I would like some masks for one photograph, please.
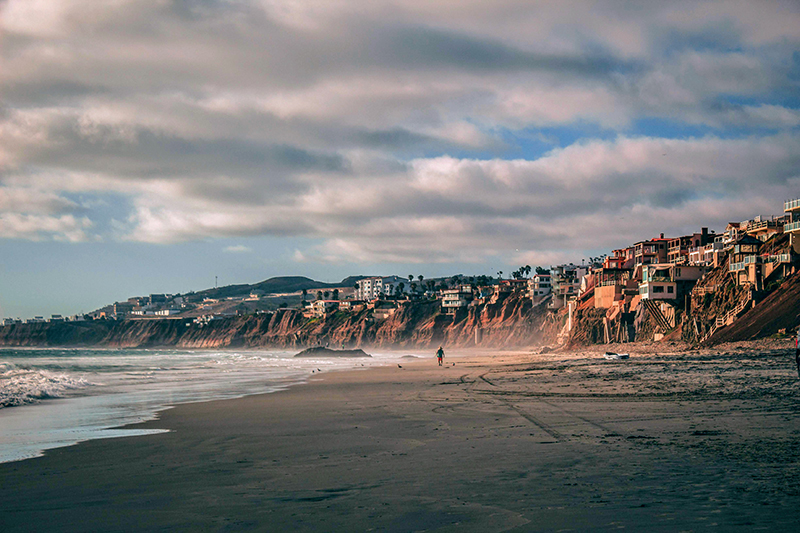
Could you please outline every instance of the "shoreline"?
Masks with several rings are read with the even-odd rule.
[[[706,529],[748,531],[761,526],[788,532],[800,524],[800,510],[796,509],[800,464],[795,437],[800,431],[800,390],[792,360],[783,345],[744,350],[638,354],[625,362],[599,360],[594,353],[540,354],[515,351],[444,359],[457,365],[439,368],[433,357],[389,366],[331,372],[280,392],[178,405],[160,412],[157,419],[124,428],[171,430],[157,435],[91,441],[48,451],[44,457],[0,465],[0,524],[4,531],[56,530],[205,529],[330,531],[335,530],[547,531],[560,529],[601,530],[622,527],[663,531]]]

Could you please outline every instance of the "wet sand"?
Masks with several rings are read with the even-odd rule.
[[[601,351],[564,354],[507,353],[446,358],[451,366],[439,368],[432,357],[385,368],[330,374],[280,393],[180,406],[139,427],[171,429],[169,434],[95,441],[48,452],[45,457],[0,466],[0,530],[5,531],[410,531],[754,531],[797,531],[800,526],[800,387],[788,341],[682,351],[663,345],[627,347],[632,359],[606,362]]]

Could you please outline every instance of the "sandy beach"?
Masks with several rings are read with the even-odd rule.
[[[606,361],[601,351],[543,354],[512,352],[489,354],[452,354],[440,368],[432,357],[371,370],[330,373],[280,393],[179,406],[140,427],[170,429],[167,434],[93,441],[49,452],[42,458],[0,465],[0,530],[5,531],[447,531],[754,531],[796,531],[800,526],[800,388],[789,341],[766,341],[698,351],[672,345],[629,346],[630,360]]]

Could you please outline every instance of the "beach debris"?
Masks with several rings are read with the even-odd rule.
[[[402,369],[403,368],[400,364],[396,365],[398,366],[398,368]]]
[[[605,359],[610,360],[622,360],[630,358],[628,353],[625,353],[605,352],[604,357]]]

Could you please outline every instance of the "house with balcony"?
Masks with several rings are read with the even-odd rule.
[[[455,314],[461,309],[466,309],[474,299],[473,291],[471,285],[463,285],[457,288],[442,290],[442,300],[441,305],[444,312],[448,314]]]
[[[745,234],[755,237],[763,242],[769,240],[772,236],[783,233],[786,218],[784,216],[774,217],[768,217],[757,216],[753,219],[742,223]]]
[[[634,265],[637,266],[648,264],[662,263],[667,262],[668,244],[673,239],[665,238],[662,232],[659,237],[649,240],[641,241],[634,244]]]
[[[638,290],[638,285],[633,278],[633,261],[625,261],[615,250],[615,255],[606,258],[601,268],[595,270],[594,274],[596,285],[594,291],[595,308],[609,308],[624,301],[626,295],[634,295]]]
[[[551,294],[552,288],[550,274],[540,274],[536,273],[527,281],[528,291],[528,295],[532,300],[534,304],[538,304]]]
[[[566,306],[569,300],[578,296],[581,284],[581,278],[588,273],[588,268],[584,266],[578,266],[571,263],[550,267],[552,297],[549,303],[547,304],[549,309],[559,309]]]
[[[641,299],[660,300],[675,300],[680,303],[691,291],[697,281],[704,276],[708,268],[702,265],[688,265],[672,263],[642,265],[642,280],[639,286],[639,294]]]
[[[789,233],[791,245],[795,253],[800,253],[800,199],[795,199],[793,200],[788,200],[784,202],[785,223],[783,229],[785,233]]]
[[[730,252],[728,270],[738,285],[751,284],[755,290],[761,290],[762,273],[761,260],[759,253],[762,241],[755,237],[745,234],[738,239],[733,246]]]
[[[693,265],[701,265],[717,267],[721,264],[725,257],[724,245],[720,237],[716,236],[713,241],[701,246],[694,247],[689,250],[688,264]]]
[[[310,309],[310,315],[316,317],[323,317],[332,312],[338,309],[339,301],[337,300],[327,300],[322,299],[318,300],[314,300],[311,304]]]
[[[714,241],[715,236],[714,232],[709,232],[707,227],[703,227],[701,232],[675,238],[669,241],[667,253],[667,262],[672,263],[686,263],[691,262],[689,256],[691,250],[696,249]]]
[[[509,279],[507,280],[501,280],[498,287],[500,292],[516,292],[523,291],[527,290],[528,286],[528,279]]]
[[[721,234],[715,237],[715,240],[721,243],[725,251],[730,250],[735,242],[739,239],[740,236],[744,235],[744,230],[741,226],[741,222],[729,222],[726,226],[725,231]]]

